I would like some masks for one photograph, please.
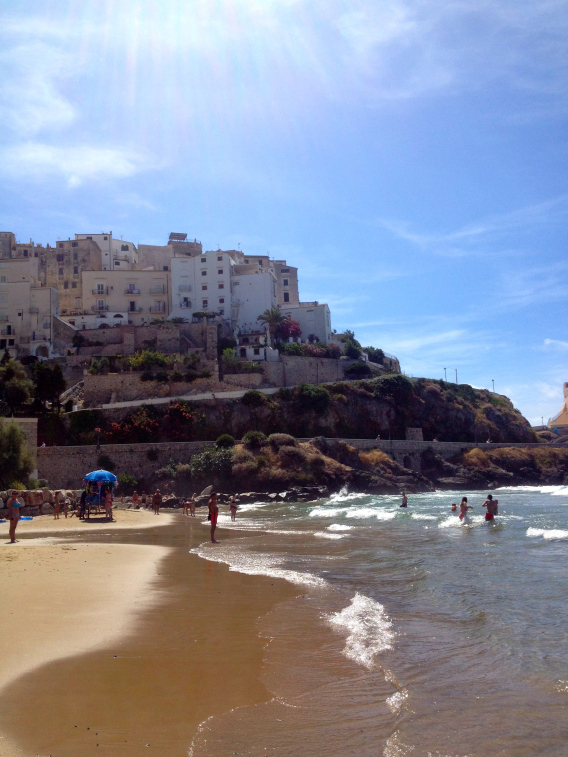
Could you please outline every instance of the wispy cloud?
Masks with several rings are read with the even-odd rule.
[[[76,187],[88,180],[103,181],[130,177],[137,173],[157,167],[158,163],[150,157],[134,151],[108,147],[84,146],[66,148],[34,142],[29,142],[0,150],[0,174],[11,179],[42,181],[55,177],[64,179],[69,187]]]
[[[568,342],[554,339],[548,338],[544,340],[544,346],[564,351],[564,350],[568,350]]]
[[[390,232],[396,237],[408,242],[426,252],[449,257],[488,254],[494,255],[496,251],[496,243],[513,233],[536,227],[565,221],[568,214],[568,194],[563,194],[549,200],[505,213],[493,215],[450,231],[438,233],[413,231],[407,222],[382,219],[373,222],[378,226]],[[517,254],[506,246],[504,251],[500,244],[499,248],[500,254]]]

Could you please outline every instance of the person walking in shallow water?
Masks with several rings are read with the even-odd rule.
[[[209,512],[209,517],[211,524],[211,543],[218,543],[215,539],[215,532],[217,524],[219,507],[218,509],[217,496],[216,492],[212,491],[210,497],[208,504]]]
[[[407,508],[408,503],[408,499],[405,491],[403,489],[402,494],[402,502],[400,506],[402,508]]]
[[[483,503],[482,507],[488,508],[485,515],[485,520],[489,522],[494,521],[494,517],[498,512],[498,500],[494,500],[492,495],[488,493],[486,501]]]
[[[473,507],[468,505],[467,497],[463,497],[460,504],[460,508],[459,519],[465,522],[468,520],[467,515],[468,510],[473,509]]]
[[[235,521],[236,519],[236,514],[238,507],[236,503],[236,496],[237,495],[233,494],[229,503],[230,512],[231,516],[231,521]]]

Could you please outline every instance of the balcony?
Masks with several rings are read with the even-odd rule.
[[[178,287],[178,291],[183,292],[191,292],[192,290],[192,286],[189,284],[180,284]]]
[[[182,309],[191,309],[192,305],[192,303],[188,301],[189,302],[181,302],[179,306]]]
[[[103,286],[105,287],[99,287],[96,289],[92,289],[92,294],[96,296],[103,296],[108,295],[108,286]]]
[[[97,312],[104,311],[108,311],[109,309],[109,305],[100,303],[91,307],[91,310]]]
[[[142,311],[143,309],[142,307],[138,306],[130,306],[127,311],[129,313],[138,313]]]
[[[124,294],[128,296],[131,295],[140,295],[141,293],[142,292],[138,289],[134,288],[129,288],[124,290]]]
[[[122,254],[120,255],[113,255],[113,260],[116,261],[121,261],[126,262],[130,261],[130,258],[126,255]]]
[[[150,294],[153,295],[162,295],[166,293],[166,290],[165,285],[156,285],[150,289]]]
[[[12,336],[16,335],[14,329],[10,326],[6,326],[8,327],[1,328],[0,331],[0,335],[5,336]]]
[[[166,313],[166,308],[165,304],[161,304],[163,305],[156,305],[152,306],[149,308],[149,312],[154,313],[159,313],[163,314]]]
[[[35,314],[39,313],[39,308],[35,306],[31,306],[29,309],[29,313],[31,314]]]

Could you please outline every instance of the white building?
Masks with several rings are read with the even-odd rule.
[[[301,302],[295,307],[283,307],[282,311],[285,316],[290,317],[299,323],[302,333],[301,342],[314,341],[318,341],[326,344],[332,341],[330,311],[327,304],[315,302]]]
[[[102,270],[132,270],[138,268],[138,252],[136,246],[131,242],[114,238],[111,230],[107,233],[93,234],[75,234],[75,240],[88,239],[97,243],[102,253]]]

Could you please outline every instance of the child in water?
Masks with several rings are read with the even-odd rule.
[[[467,520],[467,513],[469,509],[473,509],[473,507],[468,505],[467,502],[467,497],[463,497],[461,502],[460,504],[460,508],[459,519],[463,521]]]

